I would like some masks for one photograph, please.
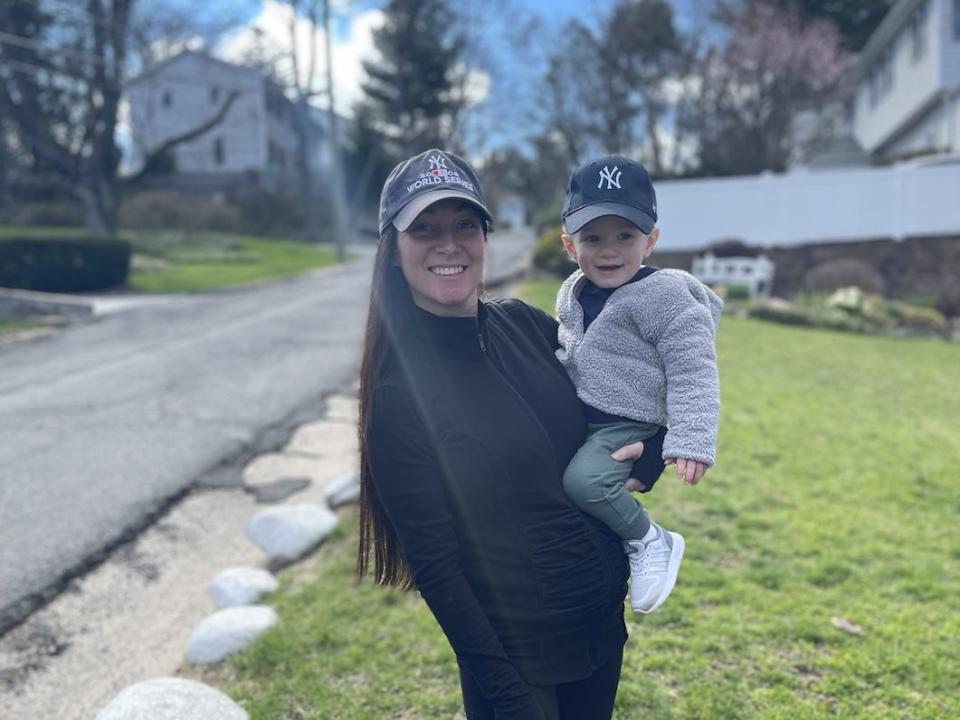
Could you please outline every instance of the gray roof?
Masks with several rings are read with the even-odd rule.
[[[127,87],[134,85],[162,71],[186,56],[191,55],[202,59],[212,64],[216,64],[244,74],[249,74],[262,77],[262,73],[255,68],[228,62],[217,58],[205,52],[187,49],[180,52],[155,64],[126,83]]]

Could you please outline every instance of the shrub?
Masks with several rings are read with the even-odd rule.
[[[884,279],[876,270],[866,263],[850,258],[841,258],[819,264],[807,272],[802,281],[802,289],[808,292],[833,292],[839,289],[854,286],[867,293],[883,294],[885,283]]]
[[[947,335],[949,327],[945,318],[934,309],[913,306],[906,303],[886,300],[878,296],[863,293],[856,287],[840,289],[830,296],[816,295],[799,296],[794,304],[776,298],[754,302],[748,307],[747,314],[751,317],[785,324],[816,327],[851,332],[902,335]]]
[[[891,302],[888,306],[888,312],[895,322],[898,329],[908,334],[927,335],[933,334],[946,335],[948,331],[948,324],[945,317],[935,309],[912,306],[904,303]]]
[[[78,292],[98,290],[124,284],[129,271],[131,248],[129,242],[113,239],[91,238],[13,238],[0,241],[0,286],[51,292]]]
[[[242,211],[233,205],[194,198],[175,191],[164,190],[141,192],[124,200],[118,210],[118,222],[121,227],[134,229],[195,231],[204,230],[227,232],[238,232],[244,229],[244,220]]]
[[[732,301],[739,301],[748,300],[750,296],[749,287],[741,284],[732,284],[724,286],[724,299]]]
[[[960,317],[960,286],[952,283],[943,287],[938,294],[934,304],[935,309],[947,317]]]
[[[574,266],[563,247],[561,240],[562,229],[559,225],[548,230],[541,235],[534,248],[532,262],[534,267],[559,277],[566,277],[573,270]]]
[[[274,194],[258,188],[246,188],[231,197],[231,201],[241,209],[244,226],[244,233],[266,236],[295,236],[299,234],[304,224],[303,203],[290,197]],[[329,216],[328,203],[323,203],[323,214]]]
[[[806,310],[792,305],[788,302],[776,299],[760,301],[750,306],[747,311],[748,317],[790,325],[801,326],[809,326],[813,324],[811,317]]]
[[[76,203],[65,201],[54,201],[52,202],[35,202],[24,204],[13,209],[10,214],[10,224],[27,226],[66,227],[81,227],[84,223],[82,208]]]
[[[762,252],[757,248],[752,248],[746,244],[743,240],[736,238],[730,238],[718,241],[710,246],[709,250],[716,258],[739,257],[758,257]]]

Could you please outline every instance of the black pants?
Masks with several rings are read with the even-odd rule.
[[[531,691],[541,707],[546,720],[611,720],[622,664],[622,650],[591,676],[583,680],[549,686],[531,686]],[[467,720],[494,720],[494,711],[490,702],[483,698],[473,678],[461,670],[460,677]]]

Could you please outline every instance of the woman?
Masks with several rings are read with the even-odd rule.
[[[361,489],[360,574],[367,572],[372,550],[375,581],[420,590],[456,652],[467,717],[536,720],[610,718],[627,634],[622,615],[628,567],[618,536],[571,505],[561,487],[562,472],[585,437],[586,427],[577,395],[556,358],[556,322],[547,315],[518,301],[479,302],[486,235],[491,219],[476,175],[463,159],[433,149],[399,164],[384,183],[380,211],[381,240],[375,263],[360,390]],[[649,441],[646,468],[639,477],[649,486],[663,467]],[[635,457],[638,449],[625,447],[626,457]]]

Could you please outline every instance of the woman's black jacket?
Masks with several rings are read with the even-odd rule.
[[[619,651],[626,639],[623,608],[628,570],[620,539],[599,522],[581,513],[565,495],[560,484],[563,470],[585,438],[586,428],[579,399],[556,357],[556,323],[548,315],[520,301],[481,302],[477,318],[441,318],[415,308],[411,317],[399,328],[382,377],[373,390],[367,435],[375,487],[400,541],[417,586],[450,641],[462,670],[470,673],[502,718],[534,716],[527,683],[544,685],[583,679]],[[658,448],[649,447],[645,455],[656,459],[645,478],[649,487],[661,468]]]

